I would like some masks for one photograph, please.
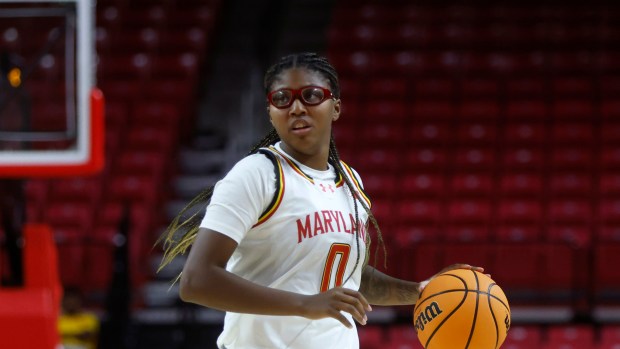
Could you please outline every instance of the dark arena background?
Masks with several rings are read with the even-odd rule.
[[[0,97],[0,276],[0,348],[51,349],[61,339],[55,331],[63,289],[78,289],[84,309],[95,314],[100,323],[97,349],[212,349],[222,326],[223,313],[181,302],[172,281],[184,265],[182,257],[157,274],[163,248],[153,244],[176,214],[200,190],[214,183],[269,130],[261,77],[268,66],[287,53],[312,50],[328,57],[340,75],[343,114],[333,128],[342,159],[360,172],[387,245],[387,273],[419,282],[454,261],[483,266],[503,289],[512,307],[512,325],[503,349],[620,349],[620,3],[579,1],[505,1],[485,2],[310,0],[100,0],[83,10],[76,1],[0,1],[0,46],[2,69]],[[362,349],[420,349],[412,320],[413,307],[375,307],[366,326],[358,326]],[[376,264],[383,269],[382,254]]]

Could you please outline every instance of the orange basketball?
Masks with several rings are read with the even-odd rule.
[[[457,269],[440,274],[428,283],[415,306],[413,322],[420,342],[427,349],[498,349],[504,341],[510,326],[511,318],[510,308],[506,296],[499,286],[489,277],[481,273],[464,269]]]

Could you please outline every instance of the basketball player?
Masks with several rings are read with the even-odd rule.
[[[310,53],[285,56],[267,71],[264,81],[267,97],[267,109],[273,130],[211,190],[207,190],[196,197],[171,225],[165,237],[167,253],[162,265],[192,246],[180,279],[180,292],[182,300],[226,311],[224,329],[217,342],[220,349],[281,348],[360,348],[354,321],[364,325],[372,304],[383,305],[414,304],[425,284],[400,280],[388,276],[366,264],[369,241],[367,221],[374,222],[381,243],[380,231],[370,211],[371,203],[363,188],[359,175],[339,158],[332,135],[332,125],[340,116],[339,85],[336,72],[326,59]],[[204,218],[197,214],[179,223],[183,213],[210,199]],[[448,268],[473,268],[468,265],[456,265]]]

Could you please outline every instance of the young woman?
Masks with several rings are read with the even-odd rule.
[[[369,220],[374,224],[381,244],[380,231],[370,211],[371,203],[363,189],[359,175],[340,159],[332,135],[332,125],[340,116],[341,106],[337,73],[327,60],[312,53],[285,56],[266,72],[264,83],[267,97],[267,109],[273,130],[214,187],[196,197],[184,211],[190,211],[197,205],[209,203],[205,213],[182,219],[184,212],[171,224],[165,237],[167,253],[163,265],[192,246],[180,279],[180,293],[183,300],[227,312],[223,332],[218,340],[218,347],[224,349],[289,348],[359,348],[359,342],[353,320],[365,326],[371,305],[399,305],[414,304],[428,280],[420,283],[391,278],[366,264],[370,241],[367,226]],[[467,268],[482,269],[460,264],[443,269]]]

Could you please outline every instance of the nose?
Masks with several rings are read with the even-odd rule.
[[[292,104],[289,109],[289,114],[293,116],[304,115],[307,113],[306,107],[301,101],[299,98],[295,98]]]

